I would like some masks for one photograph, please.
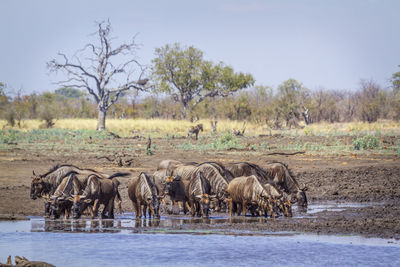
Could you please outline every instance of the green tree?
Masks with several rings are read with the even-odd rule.
[[[275,113],[280,116],[284,116],[283,117],[288,125],[289,120],[294,119],[299,119],[301,113],[306,101],[309,91],[300,83],[294,79],[288,79],[278,86],[277,98],[276,107]]]
[[[253,85],[254,79],[250,74],[236,73],[232,68],[221,63],[217,64],[204,60],[202,51],[191,46],[183,49],[178,43],[155,49],[156,58],[152,61],[153,65],[153,78],[157,85],[156,91],[160,91],[172,95],[175,101],[181,103],[182,111],[182,119],[187,117],[189,107],[194,108],[206,98],[213,98],[217,96],[225,97],[239,90]]]
[[[83,95],[82,91],[79,90],[74,88],[68,87],[63,87],[55,90],[55,94],[58,95],[68,98],[78,98]]]

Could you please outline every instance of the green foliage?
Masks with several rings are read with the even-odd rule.
[[[55,94],[61,96],[68,98],[78,98],[82,96],[84,94],[79,90],[74,88],[68,87],[63,87],[55,90]]]
[[[400,71],[395,73],[392,76],[392,82],[393,88],[396,93],[400,92]],[[400,65],[399,66],[400,68]]]
[[[280,85],[278,87],[278,91],[275,112],[281,116],[287,121],[293,116],[299,118],[300,115],[299,112],[301,108],[305,103],[305,100],[308,95],[308,90],[300,83],[294,79],[290,79],[285,81]]]
[[[84,130],[53,129],[40,129],[32,130],[27,132],[11,129],[6,130],[0,130],[0,144],[15,143],[13,142],[22,143],[32,143],[50,141],[56,141],[66,143],[81,143],[92,142],[89,140],[98,140],[115,139],[114,135],[106,131]]]
[[[356,139],[353,143],[354,149],[356,150],[373,149],[377,149],[379,146],[379,141],[377,137],[375,136],[370,135],[366,135],[366,136]]]
[[[209,61],[203,60],[203,52],[191,46],[183,49],[178,43],[155,49],[156,57],[153,61],[153,78],[158,85],[155,89],[156,92],[163,92],[172,95],[175,101],[181,103],[182,107],[182,117],[186,118],[189,108],[194,107],[208,97],[225,96],[254,84],[254,78],[249,74],[235,73],[232,67],[226,66],[222,63],[216,65]]]

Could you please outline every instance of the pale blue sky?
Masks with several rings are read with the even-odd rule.
[[[149,64],[154,57],[154,48],[177,42],[186,45],[192,45],[204,52],[205,58],[217,62],[221,61],[239,71],[250,73],[255,77],[257,85],[267,85],[275,87],[289,78],[295,78],[311,89],[322,87],[329,89],[354,89],[358,87],[360,79],[372,79],[385,87],[389,86],[390,75],[399,70],[400,60],[400,0],[300,0],[296,1],[226,0],[179,1],[175,0],[162,1],[96,0],[70,0],[66,1],[48,0],[0,0],[0,80],[15,90],[22,88],[25,93],[51,91],[59,87],[51,83],[63,77],[48,73],[46,62],[54,58],[59,51],[71,55],[89,42],[89,34],[96,31],[95,21],[110,19],[118,43],[126,41],[137,33],[136,41],[143,46],[137,53],[142,64]]]

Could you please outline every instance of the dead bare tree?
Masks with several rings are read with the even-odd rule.
[[[112,29],[109,21],[96,23],[99,29],[92,35],[98,35],[99,40],[99,44],[88,43],[83,49],[77,51],[71,58],[62,53],[57,53],[61,60],[54,59],[48,62],[47,66],[51,72],[57,72],[61,70],[67,75],[67,79],[56,83],[68,87],[86,89],[94,98],[97,104],[98,110],[98,117],[97,130],[104,130],[107,110],[116,102],[123,93],[131,89],[139,91],[143,91],[147,90],[146,85],[149,79],[141,77],[145,74],[146,68],[137,61],[136,56],[137,45],[134,36],[131,42],[122,44],[115,48],[112,48],[112,40],[116,39],[111,36]],[[132,76],[138,77],[135,80]]]

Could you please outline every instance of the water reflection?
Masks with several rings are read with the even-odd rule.
[[[172,215],[162,216],[160,219],[148,218],[137,219],[132,212],[119,215],[116,219],[83,219],[52,220],[40,218],[33,218],[31,221],[31,227],[26,231],[39,232],[45,232],[98,233],[107,233],[132,232],[136,233],[146,231],[151,231],[159,229],[180,229],[185,225],[200,225],[233,224],[256,223],[267,223],[271,220],[275,220],[288,219],[283,217],[275,219],[262,217],[240,216],[235,216],[231,217],[226,214],[217,214],[220,216],[211,216],[208,218],[201,218],[182,215]],[[357,204],[351,203],[340,204],[336,203],[326,203],[322,204],[313,204],[309,205],[307,210],[302,210],[297,207],[294,209],[296,217],[312,216],[317,213],[323,211],[339,211],[348,208],[357,207]]]

